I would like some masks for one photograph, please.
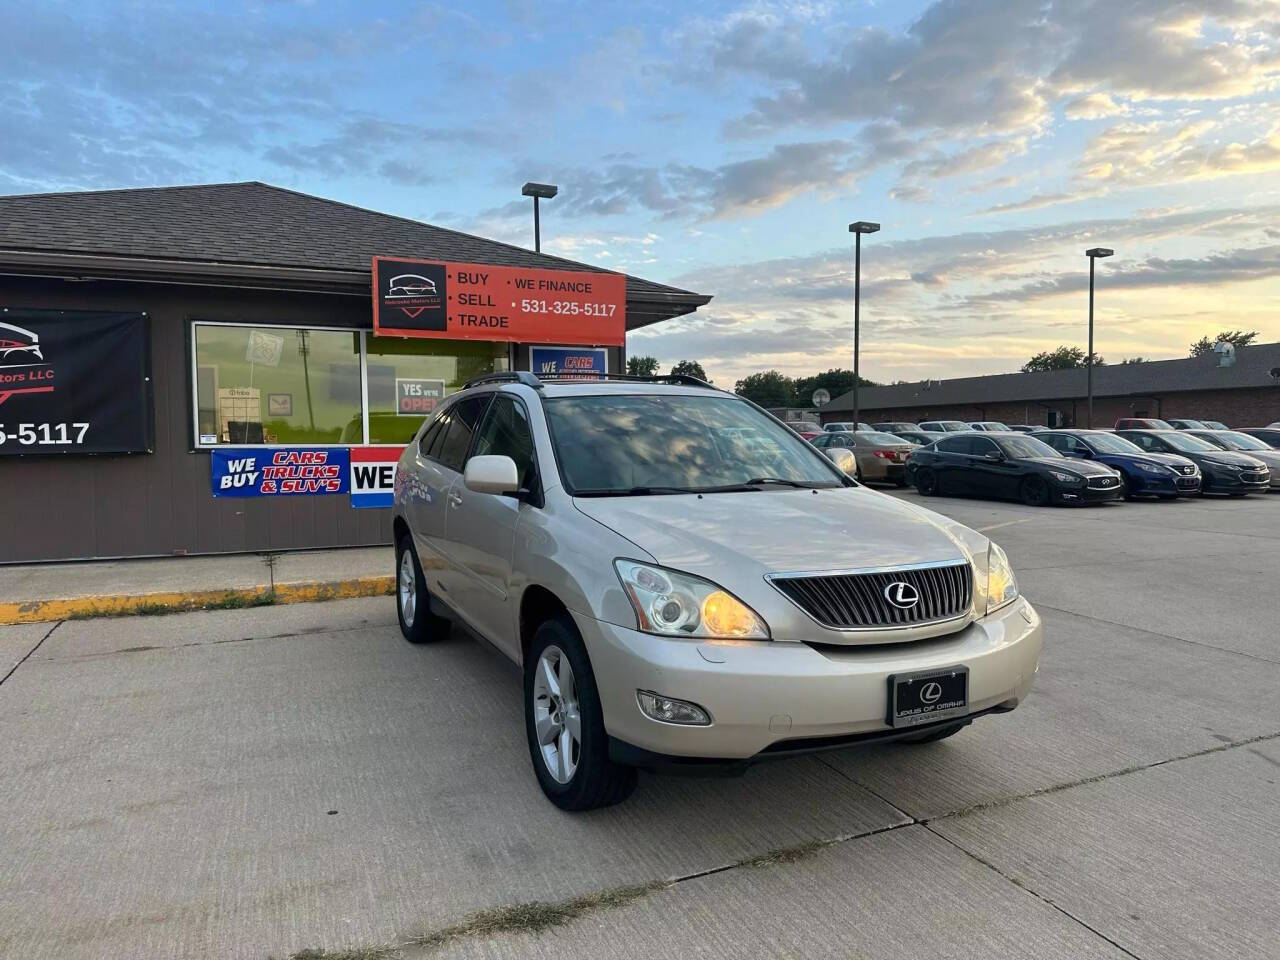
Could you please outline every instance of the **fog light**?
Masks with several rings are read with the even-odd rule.
[[[711,721],[710,716],[704,708],[692,703],[670,698],[649,691],[637,690],[637,698],[642,712],[649,717],[661,722],[684,725],[710,725]]]

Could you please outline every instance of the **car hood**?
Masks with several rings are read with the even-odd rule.
[[[841,570],[970,559],[957,540],[927,514],[889,496],[860,487],[815,490],[794,489],[696,495],[669,495],[605,498],[575,498],[576,508],[647,551],[659,564],[705,577],[731,590],[748,589],[767,573]]]
[[[1094,476],[1113,475],[1114,471],[1110,466],[1092,461],[1063,457],[1040,457],[1036,458],[1026,458],[1027,462],[1054,469],[1078,474],[1085,477]]]
[[[1122,463],[1135,464],[1145,462],[1174,468],[1181,472],[1181,468],[1195,464],[1192,460],[1181,455],[1145,451],[1141,453],[1131,453],[1115,454],[1109,453],[1097,455],[1096,460],[1103,463]]]
[[[1235,451],[1216,450],[1211,452],[1207,451],[1198,453],[1201,462],[1215,462],[1246,467],[1255,467],[1261,460],[1253,455]]]

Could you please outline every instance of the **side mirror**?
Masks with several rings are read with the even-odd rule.
[[[1003,461],[1005,458],[1003,454],[999,451],[989,451],[984,455],[987,460],[994,461]]]
[[[825,451],[834,464],[845,474],[852,477],[856,475],[857,469],[856,457],[852,451],[847,448],[840,447],[838,448],[829,448]]]
[[[519,487],[518,471],[513,460],[506,456],[482,455],[472,457],[466,464],[463,477],[464,486],[473,492],[500,495],[515,494]]]

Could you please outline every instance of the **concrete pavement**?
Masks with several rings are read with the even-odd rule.
[[[1271,958],[1280,928],[1280,700],[1274,571],[1280,567],[1280,497],[1055,510],[949,499],[926,503],[988,533],[1009,551],[1022,588],[1046,618],[1046,647],[1035,693],[1015,714],[983,720],[943,744],[867,748],[760,765],[738,780],[685,780],[642,775],[639,791],[619,808],[568,816],[544,802],[528,767],[516,669],[464,633],[419,649],[402,642],[387,598],[0,628],[0,658],[21,664],[0,687],[0,810],[0,957],[251,958],[399,944],[405,956],[530,957],[752,956],[781,957]],[[619,887],[658,882],[656,890],[617,893]],[[565,909],[575,896],[604,900]]]

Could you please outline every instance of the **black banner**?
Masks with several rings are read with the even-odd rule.
[[[0,455],[19,455],[152,452],[153,443],[153,412],[149,326],[146,314],[6,308],[0,311]]]

